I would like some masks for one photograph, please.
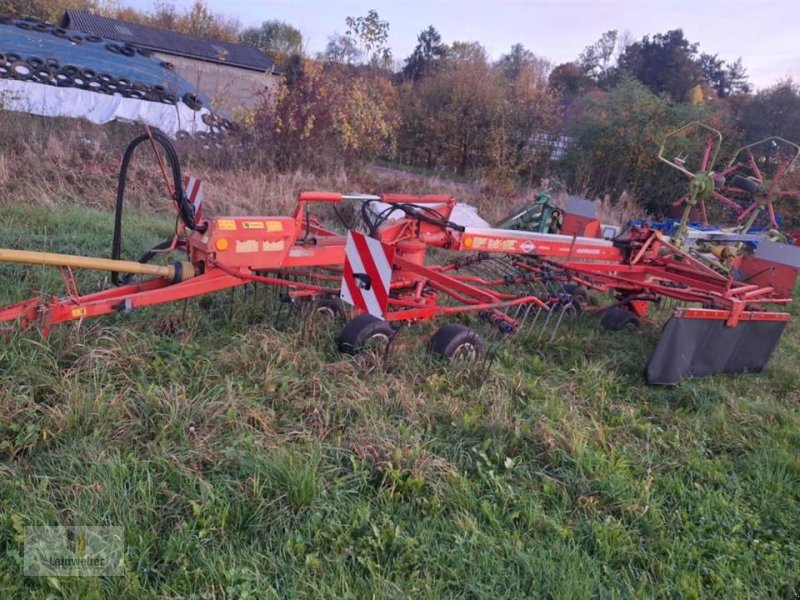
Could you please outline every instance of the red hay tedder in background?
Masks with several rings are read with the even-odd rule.
[[[301,193],[292,217],[201,217],[196,203],[186,193],[176,153],[166,138],[149,132],[133,141],[123,160],[117,204],[112,259],[105,259],[0,249],[0,262],[54,265],[63,271],[68,295],[58,298],[38,296],[0,310],[0,321],[25,329],[37,325],[45,335],[56,324],[177,301],[252,283],[282,287],[288,300],[327,303],[339,296],[356,307],[356,316],[346,324],[337,341],[340,351],[356,355],[373,340],[392,341],[402,325],[476,312],[498,338],[537,326],[552,339],[564,319],[584,311],[602,312],[601,323],[606,329],[625,329],[647,319],[651,306],[671,299],[681,304],[671,316],[645,370],[648,383],[673,384],[692,376],[762,370],[778,341],[790,315],[774,308],[788,304],[800,263],[800,254],[760,245],[754,256],[742,258],[741,268],[757,275],[748,283],[717,272],[667,240],[659,231],[631,227],[611,241],[585,234],[599,232],[599,223],[580,215],[573,220],[578,230],[569,235],[466,227],[450,221],[455,199],[445,196],[361,195],[315,192]],[[148,141],[163,148],[169,164],[161,167],[179,218],[175,236],[150,251],[138,262],[120,260],[122,213],[127,168],[135,147]],[[455,321],[440,326],[429,342],[431,351],[448,359],[479,359],[487,354],[483,337],[474,329]],[[365,232],[351,231],[346,237],[331,231],[309,216],[307,208],[315,203],[339,203],[346,200],[358,204]],[[72,273],[73,267],[112,271],[117,288],[81,296]],[[615,302],[603,308],[588,307],[588,292],[610,292]],[[149,264],[154,255],[181,252],[185,258],[166,266]],[[141,282],[132,282],[133,274],[151,277]],[[776,286],[765,273],[781,275]]]

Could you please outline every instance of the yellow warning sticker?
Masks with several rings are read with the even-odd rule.
[[[234,220],[223,219],[218,221],[218,228],[221,230],[230,231],[234,231],[237,229],[236,224]]]
[[[280,221],[265,221],[267,231],[272,232],[279,232],[283,231],[283,223]]]
[[[87,312],[87,308],[76,308],[71,311],[71,314],[73,318],[78,318],[86,316]]]
[[[247,230],[261,230],[265,229],[265,225],[263,221],[243,221],[243,228]]]

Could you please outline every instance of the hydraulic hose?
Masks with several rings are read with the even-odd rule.
[[[128,171],[135,151],[142,143],[150,141],[157,143],[164,149],[171,172],[174,192],[174,199],[178,206],[178,217],[187,229],[201,231],[205,229],[205,225],[200,226],[195,221],[194,207],[185,194],[179,159],[176,151],[169,138],[158,132],[150,132],[136,137],[128,146],[124,154],[119,174],[115,210],[114,230],[112,244],[112,259],[121,260],[122,242],[122,219]],[[139,262],[145,263],[152,259],[156,254],[155,250],[168,248],[171,242],[167,241],[157,245],[141,257]],[[126,283],[131,279],[130,275],[122,276],[116,272],[111,274],[113,283],[118,286]]]

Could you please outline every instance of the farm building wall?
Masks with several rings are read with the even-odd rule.
[[[159,52],[155,54],[162,60],[174,65],[176,73],[191,85],[212,99],[212,105],[217,109],[234,113],[238,110],[251,110],[263,101],[265,91],[275,91],[280,81],[279,75],[232,66],[213,63]]]

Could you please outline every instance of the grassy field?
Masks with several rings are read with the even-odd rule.
[[[568,325],[551,345],[523,337],[506,346],[488,376],[431,363],[420,346],[395,357],[388,372],[342,358],[334,350],[335,329],[279,323],[258,295],[239,293],[232,305],[230,295],[149,310],[57,329],[47,342],[33,333],[12,337],[0,349],[0,598],[443,598],[650,598],[796,598],[800,583],[800,318],[792,322],[764,373],[690,381],[671,389],[645,387],[641,373],[657,332],[607,334],[589,317]],[[124,526],[126,575],[118,578],[23,578],[23,526],[56,524]],[[108,255],[112,216],[90,208],[2,207],[1,245]],[[5,301],[23,298],[30,287],[57,290],[58,275],[43,268],[0,267],[0,297]],[[128,222],[130,253],[162,239],[171,229],[167,219],[134,215]],[[80,280],[85,292],[102,283],[96,275]]]

